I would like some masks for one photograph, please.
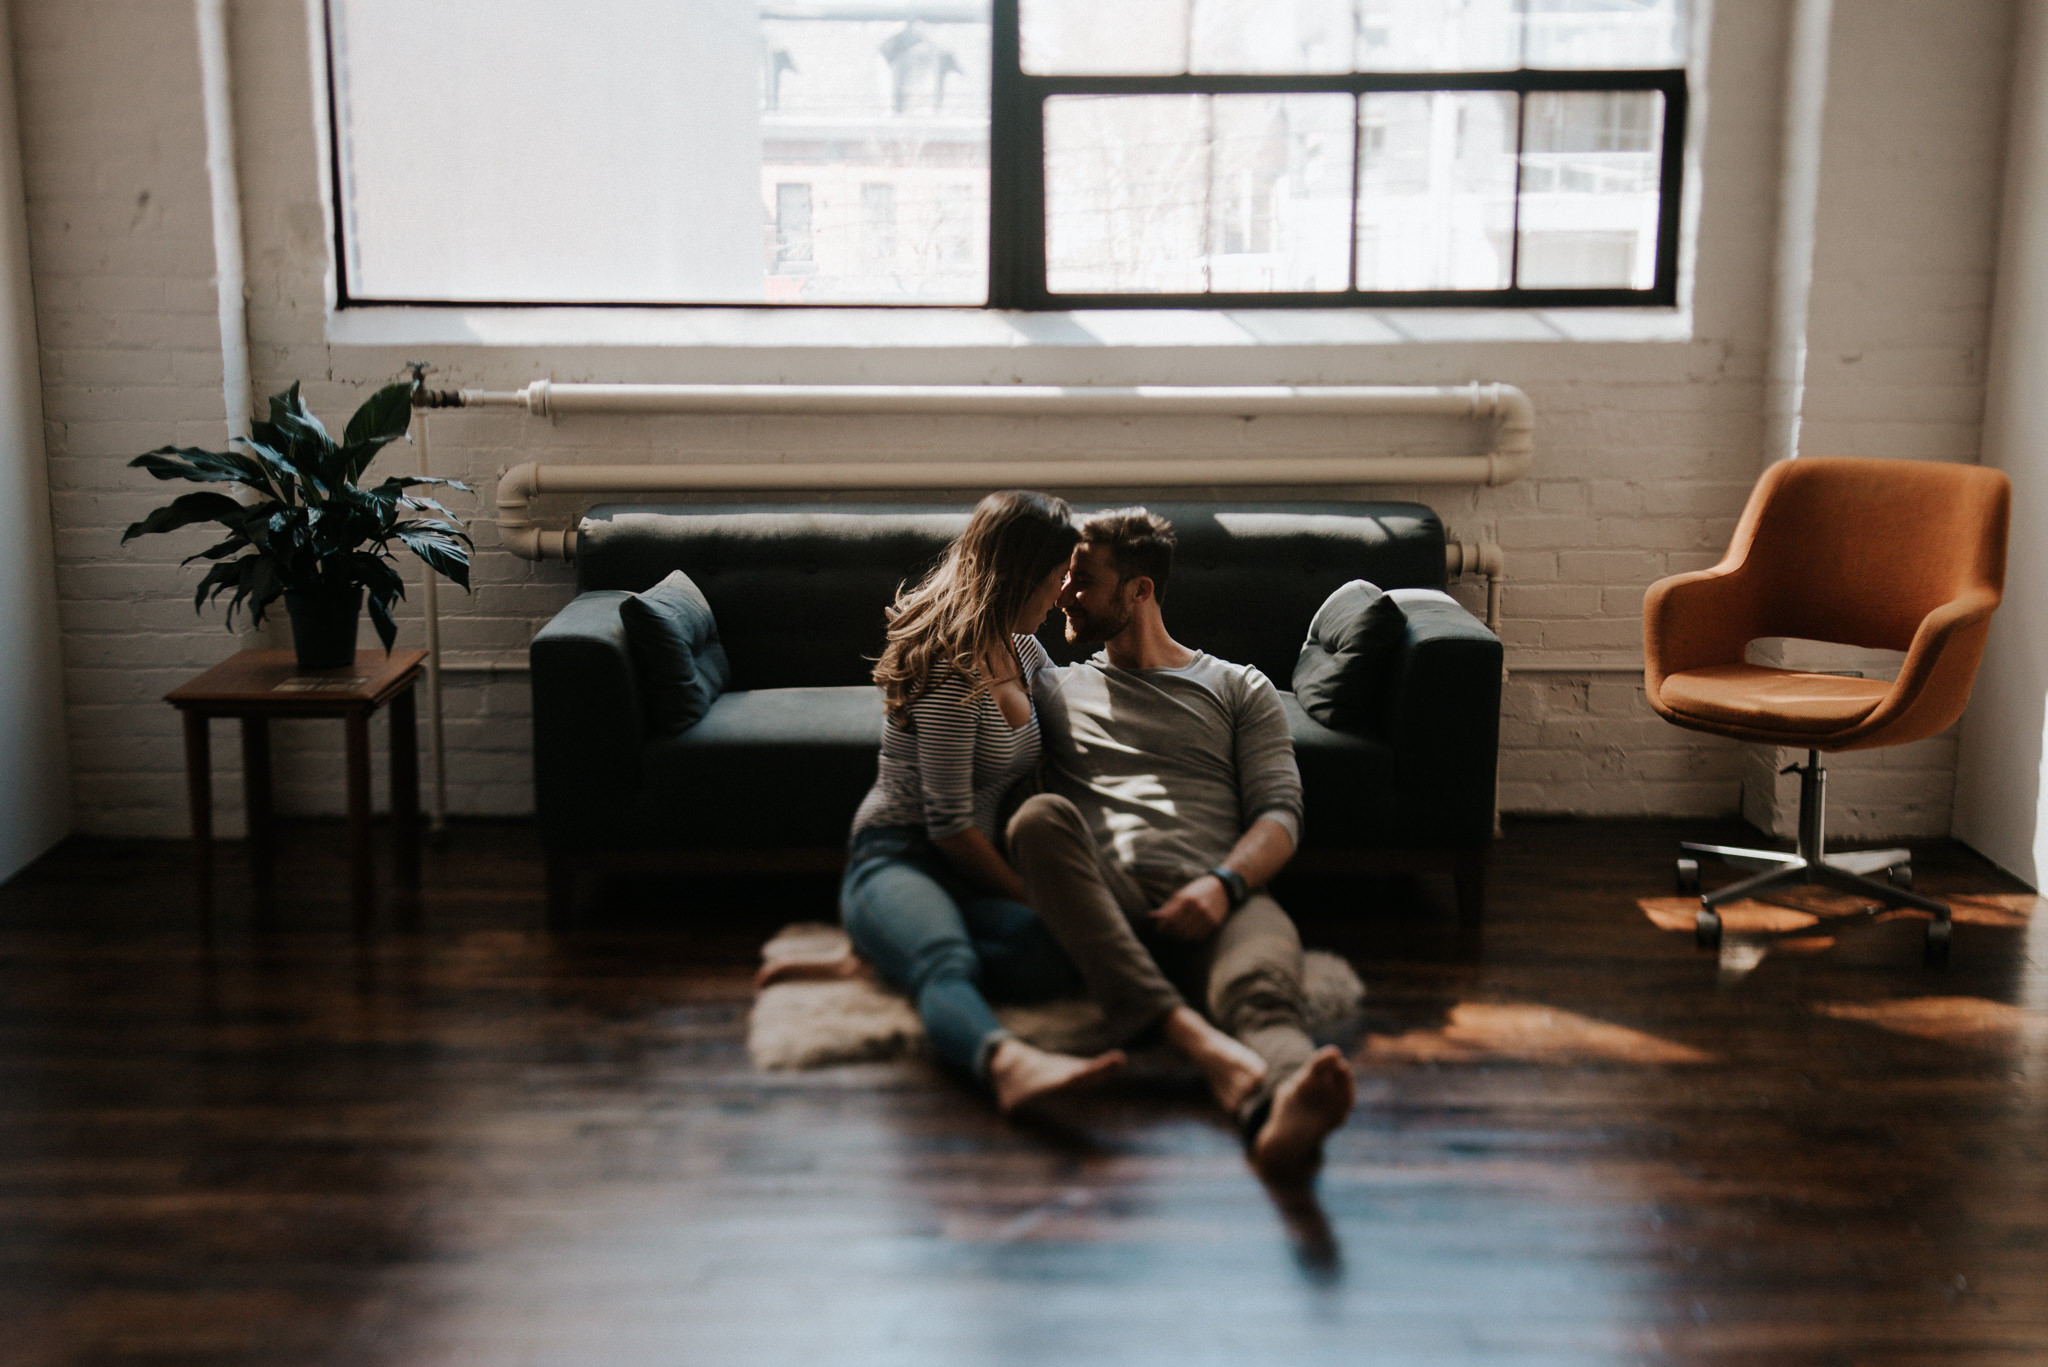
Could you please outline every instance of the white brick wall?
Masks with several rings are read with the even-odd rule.
[[[316,410],[337,420],[415,353],[432,357],[436,384],[513,388],[533,379],[851,382],[1204,383],[1517,383],[1532,395],[1540,418],[1535,476],[1503,489],[1373,490],[1432,503],[1461,540],[1497,539],[1507,551],[1506,638],[1514,675],[1503,720],[1502,802],[1509,811],[1699,814],[1734,811],[1743,785],[1742,748],[1666,727],[1649,712],[1627,667],[1640,658],[1640,595],[1651,579],[1716,560],[1762,461],[1786,8],[1772,0],[1716,0],[1699,138],[1691,342],[1417,341],[1395,344],[1085,345],[1044,342],[961,346],[341,345],[326,340],[327,241],[305,12],[298,0],[235,0],[231,13],[254,376],[259,395],[301,378]],[[244,643],[188,608],[196,571],[176,567],[201,533],[117,546],[121,527],[173,492],[124,467],[128,457],[166,441],[217,444],[222,415],[196,43],[189,6],[158,0],[15,0],[29,211],[40,322],[80,829],[170,835],[185,830],[181,749],[163,690]],[[460,668],[519,661],[534,630],[571,595],[572,571],[499,553],[488,517],[497,472],[517,461],[753,460],[947,456],[1054,448],[1124,451],[1324,449],[1472,450],[1480,435],[1463,424],[1061,420],[697,418],[544,422],[501,411],[435,415],[434,464],[476,486],[476,592],[443,591],[450,804],[457,813],[531,810],[525,677]],[[1895,454],[1974,452],[1990,242],[1975,219],[1920,205],[1886,225],[1921,273],[1826,277],[1809,427]],[[1951,5],[1900,0],[1855,40],[1895,59],[1946,43],[1939,80],[1905,80],[1906,119],[1926,119],[1973,145],[1931,166],[1941,140],[1915,142],[1907,158],[1844,132],[1822,160],[1842,209],[1826,249],[1859,260],[1866,225],[1925,180],[1950,197],[1995,199],[1996,53],[1985,45],[2006,5],[1943,40]],[[1836,784],[1865,824],[1946,822],[1947,752],[1939,741]],[[339,810],[339,756],[332,730],[303,725],[279,737],[279,797],[289,811]],[[1203,320],[1222,335],[1288,335],[1288,319]],[[233,827],[235,740],[223,730],[217,791]],[[417,456],[399,446],[383,462],[399,469]],[[1416,331],[1472,329],[1440,318]]]

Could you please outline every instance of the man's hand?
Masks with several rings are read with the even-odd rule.
[[[1204,874],[1178,890],[1161,905],[1148,913],[1153,926],[1163,934],[1191,942],[1198,942],[1211,936],[1223,922],[1229,911],[1228,897],[1220,880],[1212,875]]]

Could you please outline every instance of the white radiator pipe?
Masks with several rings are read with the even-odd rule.
[[[1450,542],[1446,544],[1447,574],[1451,579],[1467,575],[1484,576],[1486,583],[1486,626],[1498,636],[1501,629],[1501,596],[1505,575],[1502,547],[1492,542],[1472,543]]]
[[[423,614],[427,654],[426,669],[427,719],[430,754],[429,833],[438,839],[446,834],[447,811],[444,718],[442,688],[443,666],[439,627],[437,571],[423,565],[422,580]],[[417,440],[420,476],[431,477],[428,413],[417,409]]]
[[[434,407],[518,406],[535,415],[729,413],[808,415],[885,414],[1125,416],[1439,416],[1495,422],[1492,449],[1473,456],[1352,455],[1327,457],[1056,459],[925,462],[873,461],[602,466],[523,463],[506,471],[498,483],[497,504],[501,543],[514,554],[532,560],[573,557],[575,529],[542,529],[531,518],[531,502],[542,493],[939,489],[1033,486],[1064,489],[1167,485],[1502,484],[1523,477],[1533,457],[1533,405],[1520,389],[1503,384],[1427,387],[1355,386],[1286,387],[796,386],[585,385],[537,381],[516,392],[444,391],[427,398]]]
[[[194,0],[202,80],[202,99],[216,271],[217,311],[223,363],[223,399],[229,438],[246,437],[253,410],[253,389],[247,331],[243,231],[239,193],[236,142],[231,96],[232,84],[225,0]]]

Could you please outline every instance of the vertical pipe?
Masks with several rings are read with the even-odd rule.
[[[229,438],[245,436],[254,405],[247,331],[243,239],[231,94],[232,84],[225,0],[195,0],[215,252],[218,316],[222,353],[224,406]]]
[[[437,583],[438,575],[431,567],[423,567],[422,581],[423,609],[427,652],[426,677],[431,786],[429,797],[429,833],[437,839],[445,834],[447,812]],[[418,428],[419,474],[430,476],[429,420],[426,409],[416,409]]]

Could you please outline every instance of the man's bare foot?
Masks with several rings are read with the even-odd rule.
[[[1356,1084],[1348,1064],[1336,1046],[1326,1046],[1295,1074],[1281,1082],[1275,1092],[1271,1113],[1253,1142],[1251,1160],[1261,1176],[1271,1182],[1297,1181],[1312,1173],[1321,1160],[1323,1141],[1345,1122],[1356,1101]]]
[[[1127,1060],[1122,1051],[1111,1051],[1089,1059],[1046,1051],[1014,1038],[1003,1040],[989,1061],[989,1077],[999,1109],[1007,1116],[1051,1096],[1102,1083],[1123,1069]]]
[[[786,982],[833,980],[872,976],[872,968],[863,958],[850,950],[831,958],[790,958],[774,960],[763,964],[756,974],[755,986],[759,989]]]
[[[1170,1045],[1194,1062],[1204,1075],[1214,1096],[1227,1113],[1235,1114],[1265,1077],[1266,1062],[1254,1051],[1215,1026],[1185,1004],[1172,1010],[1163,1024],[1163,1034]]]

